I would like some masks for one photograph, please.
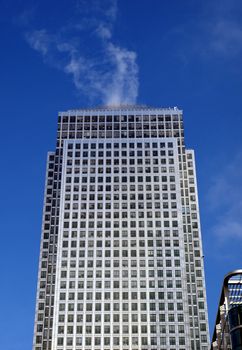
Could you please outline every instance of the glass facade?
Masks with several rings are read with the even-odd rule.
[[[185,149],[182,111],[175,108],[151,108],[140,106],[120,106],[91,109],[72,110],[59,113],[56,151],[48,154],[45,197],[40,257],[33,350],[108,350],[112,349],[133,350],[163,349],[172,350],[207,350],[209,342],[203,259],[196,180],[194,151]]]
[[[212,339],[211,350],[224,350],[228,349],[237,350],[242,350],[242,270],[236,270],[226,275],[223,284],[216,321],[216,323]]]

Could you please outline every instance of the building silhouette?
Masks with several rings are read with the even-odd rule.
[[[177,108],[157,108],[127,105],[73,110],[59,113],[56,151],[48,153],[37,295],[33,350],[139,350],[157,349],[176,350],[208,350],[209,344],[208,323],[203,258],[196,179],[194,152],[185,147],[182,111]]]

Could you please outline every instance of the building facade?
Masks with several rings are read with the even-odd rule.
[[[72,110],[59,113],[56,150],[48,154],[38,282],[33,350],[139,350],[157,349],[176,350],[208,350],[209,339],[205,283],[196,178],[194,152],[185,148],[182,111],[177,108],[150,108],[143,106],[120,106]]]
[[[216,320],[213,334],[211,346],[211,350],[242,350],[242,269],[230,272],[226,275],[223,282]]]

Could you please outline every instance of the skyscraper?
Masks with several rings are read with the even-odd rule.
[[[56,151],[48,154],[39,270],[33,350],[139,350],[159,349],[174,350],[207,350],[209,346],[208,324],[203,259],[195,168],[194,152],[185,148],[182,113],[178,108],[151,108],[143,106],[117,106],[88,109],[71,110],[59,113]]]

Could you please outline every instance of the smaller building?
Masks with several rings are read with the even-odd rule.
[[[211,350],[242,350],[242,269],[230,272],[226,275],[224,279],[221,293],[213,336],[211,346]]]

